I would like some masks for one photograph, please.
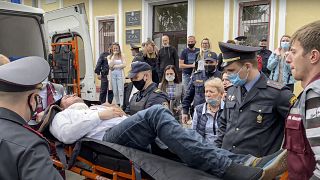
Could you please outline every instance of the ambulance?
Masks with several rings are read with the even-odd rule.
[[[84,4],[76,5],[45,13],[42,9],[35,8],[28,6],[6,2],[0,2],[0,53],[8,57],[11,61],[18,60],[22,57],[29,56],[39,56],[45,58],[49,62],[51,69],[49,80],[63,85],[68,93],[76,93],[87,102],[97,102],[99,94],[97,91],[94,69],[95,64],[93,58],[92,48],[89,34],[87,16],[86,16]]]

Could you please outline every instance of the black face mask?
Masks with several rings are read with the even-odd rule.
[[[208,74],[213,74],[216,69],[216,65],[206,65],[204,66],[205,70],[205,73]]]
[[[188,46],[190,49],[194,48],[195,44],[188,44]]]
[[[132,81],[133,84],[136,89],[140,91],[143,89],[146,83],[146,81],[144,81],[143,77],[141,80],[137,81]]]
[[[260,50],[266,50],[267,47],[265,46],[259,46],[263,49]]]

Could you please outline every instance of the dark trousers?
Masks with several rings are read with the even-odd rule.
[[[105,103],[106,102],[106,98],[108,93],[108,81],[107,77],[102,77],[101,80],[100,93],[99,100],[101,104]]]
[[[112,104],[113,99],[114,95],[112,90],[108,90],[108,103]]]

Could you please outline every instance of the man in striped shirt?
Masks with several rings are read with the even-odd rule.
[[[292,107],[286,121],[285,147],[288,151],[288,156],[287,161],[288,165],[289,179],[292,180],[320,179],[320,21],[316,21],[302,27],[293,34],[291,45],[291,49],[287,58],[287,61],[290,65],[293,77],[297,80],[301,80],[302,87],[304,88],[303,92],[299,95],[298,99],[294,104],[294,99],[292,99]]]

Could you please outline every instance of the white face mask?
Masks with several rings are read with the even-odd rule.
[[[175,77],[174,75],[169,75],[165,76],[165,79],[169,82],[170,82],[174,81]]]

